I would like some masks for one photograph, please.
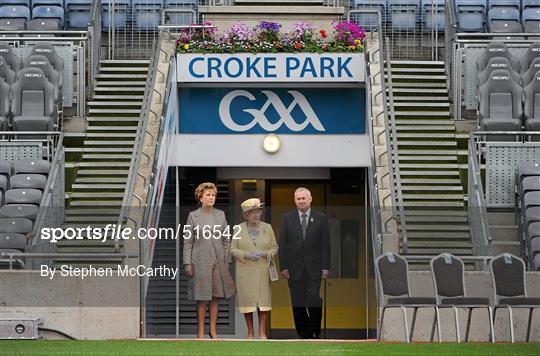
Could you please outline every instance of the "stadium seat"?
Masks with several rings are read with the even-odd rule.
[[[8,186],[8,181],[6,177],[2,175],[0,175],[0,192],[4,195],[6,194],[4,193],[8,190],[9,184]],[[0,198],[0,207],[3,203]]]
[[[489,10],[494,9],[492,8],[503,9],[510,9],[517,10],[519,11],[521,7],[520,5],[520,1],[512,0],[489,0],[488,2],[489,6]]]
[[[530,208],[531,207],[536,207],[540,206],[540,191],[532,191],[525,194],[524,193],[523,202],[523,209],[524,211]]]
[[[183,26],[181,25],[187,26],[192,24],[196,22],[195,14],[191,11],[196,11],[197,0],[165,0],[165,9],[163,13],[165,18],[164,24]],[[362,15],[362,18],[369,16],[370,15]],[[371,1],[367,2],[362,2],[367,4],[371,3]],[[386,0],[380,0],[384,2],[386,6]]]
[[[64,1],[62,0],[32,0],[32,9],[39,6],[54,6],[63,7],[64,5]]]
[[[5,201],[6,204],[32,204],[39,205],[41,202],[43,193],[37,189],[22,189],[16,188],[18,189],[11,189],[6,192]]]
[[[17,18],[27,20],[31,19],[30,18],[30,9],[25,5],[6,5],[4,6],[0,6],[0,18]]]
[[[540,131],[540,70],[538,70],[535,75],[531,81],[524,89],[524,109],[525,129],[529,131]],[[540,140],[540,136],[539,138],[534,136],[530,138],[536,141]],[[540,58],[536,60],[540,62]]]
[[[530,8],[523,11],[522,15],[522,19],[523,31],[529,33],[540,33],[540,7],[534,9]],[[538,38],[536,37],[533,39],[538,40]]]
[[[19,59],[14,53],[10,45],[6,42],[0,42],[0,57],[2,57],[3,58],[10,69],[16,72],[20,70],[21,68],[21,63]]]
[[[515,83],[512,78],[509,71],[499,69],[492,72],[489,78],[483,85],[479,87],[478,94],[479,106],[478,115],[480,122],[480,128],[484,131],[518,131],[521,129],[522,107],[522,95],[523,91],[520,85]]]
[[[467,325],[470,325],[472,309],[477,308],[483,308],[487,309],[489,317],[488,321],[489,323],[491,341],[494,342],[494,331],[492,311],[489,298],[468,297],[465,288],[465,267],[463,261],[448,253],[444,253],[435,257],[430,260],[430,266],[434,283],[438,307],[452,308],[457,311],[454,313],[455,319],[456,337],[458,342],[460,342],[458,313],[456,308],[468,308],[469,312],[467,321]],[[469,328],[467,328],[465,339],[468,342],[469,334]]]
[[[8,204],[10,205],[5,205],[0,208],[0,218],[25,218],[31,220],[35,220],[39,209],[37,205],[31,204]]]
[[[8,120],[10,112],[10,100],[9,102],[10,94],[10,86],[2,79],[0,79],[0,130],[5,132],[8,128]],[[1,177],[5,179],[2,175]]]
[[[12,98],[11,108],[13,128],[16,131],[51,131],[54,126],[54,120],[56,117],[56,105],[54,101],[55,90],[53,85],[47,80],[42,70],[38,68],[24,68],[19,72],[17,81],[11,86]]]
[[[528,9],[535,9],[540,7],[540,2],[537,1],[539,0],[521,0],[522,6],[522,10],[524,11]]]
[[[0,19],[0,31],[24,31],[26,28],[26,20],[24,19],[2,18],[4,19]]]
[[[59,103],[59,98],[61,97],[62,89],[60,81],[60,75],[49,62],[48,58],[42,55],[31,55],[26,59],[25,64],[25,68],[29,68],[32,67],[41,69],[45,75],[48,81],[54,86],[55,90],[55,103]]]
[[[540,298],[528,298],[525,283],[525,265],[522,259],[506,253],[492,259],[490,263],[490,271],[492,276],[494,289],[494,313],[501,308],[507,309],[511,312],[513,308],[528,308],[531,317],[534,308],[540,307]],[[509,312],[509,317],[510,332],[512,344],[515,340],[513,313]],[[531,326],[528,322],[526,342],[529,342]]]
[[[540,58],[538,58],[533,60],[531,64],[529,65],[529,69],[525,72],[521,74],[522,84],[524,87],[528,85],[532,80],[540,69]]]
[[[381,15],[381,19],[384,23],[387,17],[386,12],[386,7],[387,3],[386,0],[357,0],[352,3],[351,9],[356,10],[371,10],[380,11]],[[351,13],[351,20],[360,25],[367,30],[371,30],[376,28],[378,19],[376,14],[366,13]],[[166,6],[172,5],[170,0],[166,0]],[[194,6],[197,4],[191,4]]]
[[[4,80],[7,84],[13,84],[16,80],[16,72],[10,69],[7,64],[3,57],[0,57],[0,79]]]
[[[0,233],[0,249],[11,249],[20,250],[22,253],[25,250],[27,243],[26,237],[24,235],[17,233],[8,233],[2,232],[4,233]]]
[[[65,9],[66,29],[87,29],[90,17],[90,11],[92,4],[92,0],[65,0]]]
[[[488,79],[491,74],[493,70],[503,69],[509,71],[510,74],[514,82],[521,85],[522,79],[518,72],[513,69],[510,64],[508,59],[505,57],[493,57],[489,59],[487,66],[477,75],[477,85],[478,87],[484,84]]]
[[[520,14],[519,10],[512,8],[502,8],[496,7],[489,10],[488,16],[489,28],[489,32],[498,33],[518,33],[522,32],[522,28],[520,18]]]
[[[405,325],[404,332],[405,338],[407,342],[411,341],[414,329],[414,323],[409,334],[407,317],[405,307],[413,308],[413,319],[419,308],[435,308],[435,321],[437,322],[439,331],[438,335],[439,341],[443,338],[440,333],[440,328],[436,298],[430,297],[411,297],[408,281],[409,279],[409,273],[407,261],[402,257],[392,253],[388,253],[378,257],[375,264],[383,298],[383,304],[379,324],[378,338],[381,339],[383,329],[384,315],[387,308],[400,308],[403,313],[403,320]]]
[[[6,160],[0,159],[0,175],[4,176],[8,181],[11,176],[12,172],[12,164],[11,162]]]
[[[50,168],[50,163],[46,160],[19,160],[14,163],[14,174],[41,174],[48,175]]]
[[[23,218],[4,218],[0,220],[0,232],[7,233],[13,233],[26,234],[32,231],[33,224],[31,220]]]
[[[35,6],[32,11],[32,19],[48,19],[50,18],[57,19],[60,21],[60,28],[63,28],[64,24],[64,11],[63,7],[55,6]]]
[[[42,42],[44,43],[39,43],[35,45],[32,50],[31,55],[41,55],[46,56],[49,62],[59,74],[59,83],[61,88],[63,87],[64,69],[64,61],[57,53],[53,46],[49,43]]]
[[[143,30],[154,30],[160,25],[161,21],[161,16],[162,4],[161,0],[155,0],[151,2],[147,0],[132,0],[132,10],[135,24],[135,28],[140,31]]]
[[[126,29],[127,24],[130,0],[114,0],[115,13],[114,16],[114,24],[115,30],[119,30]],[[101,0],[102,8],[102,31],[109,31],[109,28],[113,26],[112,16],[111,12],[112,5],[110,4],[110,0]]]
[[[28,22],[28,30],[31,31],[57,31],[61,29],[60,23],[60,19],[50,18],[41,18],[37,19],[33,19]],[[42,36],[38,34],[39,38],[40,37]],[[48,36],[52,36],[54,35],[50,35]]]
[[[416,22],[418,15],[418,0],[393,0],[389,5],[389,13],[391,24],[392,30],[399,31],[414,31],[416,27]]]
[[[531,64],[535,59],[540,58],[540,42],[533,42],[527,49],[525,53],[521,56],[519,60],[520,66],[520,72],[523,73],[530,69]]]
[[[503,57],[507,58],[513,70],[519,72],[519,63],[516,58],[512,55],[505,44],[501,42],[491,42],[486,46],[486,50],[479,56],[476,62],[477,72],[478,74],[485,69],[490,59],[494,57]]]
[[[484,32],[486,25],[486,0],[455,0],[457,23],[458,32]]]
[[[2,5],[20,5],[28,7],[30,6],[30,0],[2,0]]]
[[[422,0],[421,2],[422,6],[421,9],[423,16],[423,22],[422,20],[424,30],[429,31],[435,29],[441,32],[445,30],[445,0]]]
[[[10,180],[10,185],[11,189],[20,188],[28,189],[26,188],[38,189],[43,190],[46,184],[46,180],[47,180],[45,176],[40,174],[17,174],[12,176]]]

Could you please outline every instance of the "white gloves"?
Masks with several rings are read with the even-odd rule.
[[[245,258],[255,261],[259,259],[260,258],[265,257],[267,256],[267,252],[258,250],[254,250],[245,254]]]

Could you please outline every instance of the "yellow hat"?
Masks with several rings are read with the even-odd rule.
[[[248,199],[241,203],[242,212],[243,214],[249,211],[263,208],[264,204],[260,202],[260,199],[256,198],[250,198],[252,199]]]

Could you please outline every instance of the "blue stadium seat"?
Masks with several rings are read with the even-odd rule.
[[[23,5],[27,7],[31,6],[30,5],[30,0],[2,0],[1,3],[1,5]]]
[[[444,31],[445,27],[445,0],[422,0],[422,5],[421,9],[422,13],[422,21],[424,30],[430,31],[434,29],[438,31]]]
[[[7,6],[0,6],[0,18],[19,18],[29,20],[30,18],[30,10],[27,6],[21,5],[9,5]]]
[[[540,2],[537,0],[522,0],[522,11],[525,11],[526,9],[535,8],[539,8],[540,6]]]
[[[455,0],[457,22],[458,32],[485,32],[486,22],[486,0]]]
[[[62,0],[32,0],[32,6],[30,7],[34,8],[37,6],[58,6],[63,8],[64,6],[64,1]]]
[[[493,8],[512,9],[521,10],[520,1],[518,0],[489,0],[488,2],[490,11]]]
[[[92,4],[92,0],[65,0],[65,9],[66,29],[87,29],[90,16],[90,11]]]
[[[64,20],[64,11],[63,7],[55,6],[35,6],[32,11],[32,19],[47,18],[55,18],[60,20],[60,27],[63,28]]]
[[[522,11],[522,23],[524,32],[533,33],[540,33],[540,6],[536,8],[528,8]]]
[[[125,29],[127,24],[130,2],[130,0],[114,0],[114,26],[116,30]],[[101,0],[102,6],[102,31],[108,31],[113,24],[111,10],[112,12],[112,1],[108,0]]]
[[[161,0],[147,1],[149,0],[132,0],[132,9],[136,30],[154,30],[160,25],[161,21],[161,12],[163,4]]]
[[[56,18],[36,18],[38,19],[33,19],[28,22],[28,30],[31,31],[56,31],[61,29],[60,22],[60,20]],[[41,37],[41,34],[38,34],[39,37]]]
[[[185,12],[174,12],[174,10],[184,10],[188,11],[195,10],[198,3],[197,0],[165,0],[165,24],[174,25],[184,25],[188,26],[196,22],[196,18],[193,17],[193,13]]]
[[[386,21],[386,10],[387,0],[355,0],[352,4],[351,8],[361,10],[377,10],[381,12],[381,17],[383,22]],[[352,13],[351,16],[351,20],[352,20],[366,29],[370,30],[376,28],[377,24],[377,15],[368,13],[364,14]]]
[[[489,22],[489,31],[497,33],[517,33],[522,32],[520,17],[520,11],[514,8],[503,8],[495,7],[490,9],[488,14]]]
[[[418,15],[418,0],[396,0],[390,3],[389,11],[392,29],[400,31],[413,31],[416,26],[416,22]]]
[[[26,20],[22,18],[0,18],[0,31],[22,31],[26,29]]]

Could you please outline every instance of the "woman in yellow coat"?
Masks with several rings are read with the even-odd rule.
[[[248,331],[248,338],[254,338],[253,317],[253,312],[258,311],[259,335],[260,339],[266,339],[266,322],[271,306],[271,291],[269,271],[269,259],[277,253],[278,248],[273,230],[270,224],[261,221],[262,209],[263,205],[258,198],[245,200],[241,205],[243,216],[246,221],[240,224],[240,231],[231,244],[231,253],[236,259],[236,276],[238,303],[240,312],[244,314]]]

